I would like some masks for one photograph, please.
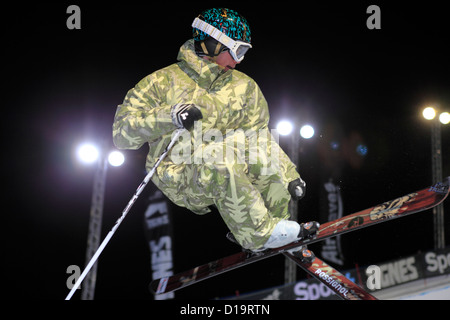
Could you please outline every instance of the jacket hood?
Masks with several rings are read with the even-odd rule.
[[[215,63],[204,59],[200,57],[195,53],[194,40],[192,39],[184,43],[180,50],[177,58],[180,68],[185,72],[201,87],[205,89],[210,89],[216,80],[223,81],[230,77],[232,70],[225,71],[222,67]]]

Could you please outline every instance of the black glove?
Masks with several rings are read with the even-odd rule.
[[[300,178],[290,182],[288,186],[288,190],[292,197],[292,199],[297,201],[304,197],[304,196],[306,192],[306,183]]]
[[[193,104],[180,104],[180,103],[173,106],[171,112],[172,121],[177,128],[182,128],[190,130],[194,127],[194,122],[203,118],[201,111]]]

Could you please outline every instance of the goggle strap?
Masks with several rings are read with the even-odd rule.
[[[204,42],[201,42],[200,44],[202,49],[204,53],[204,54],[208,55],[208,51]]]
[[[221,47],[222,49],[222,44],[219,42],[218,42],[215,49],[214,56],[215,56],[219,55],[220,51]]]
[[[213,26],[202,20],[196,17],[192,25],[193,28],[196,28],[204,32],[223,44],[227,47],[231,49],[235,46],[236,42],[225,34]]]

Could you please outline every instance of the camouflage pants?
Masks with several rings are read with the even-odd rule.
[[[292,171],[287,179],[286,168],[277,168],[280,170],[267,170],[267,163],[258,158],[250,164],[248,160],[238,161],[240,154],[236,148],[234,152],[235,157],[225,158],[221,161],[196,164],[176,164],[172,162],[163,162],[158,169],[153,181],[165,194],[172,201],[176,204],[187,208],[198,214],[204,214],[209,212],[208,205],[215,205],[224,221],[242,247],[249,249],[259,248],[266,243],[276,225],[280,220],[289,218],[288,205],[291,197],[287,189],[288,183],[299,176],[294,167],[289,169]]]

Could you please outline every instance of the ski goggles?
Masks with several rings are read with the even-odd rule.
[[[244,56],[250,48],[252,48],[251,44],[238,40],[234,40],[213,26],[202,20],[196,17],[191,27],[198,29],[203,32],[204,32],[224,45],[228,48],[231,55],[236,62],[241,62],[244,58]]]

